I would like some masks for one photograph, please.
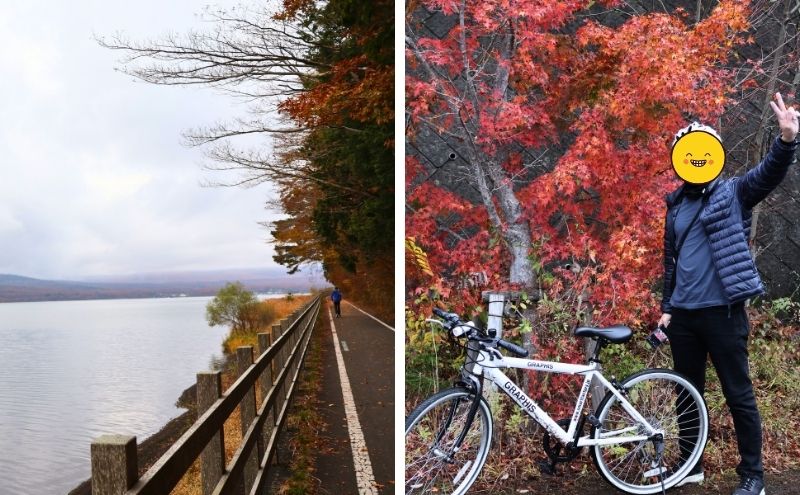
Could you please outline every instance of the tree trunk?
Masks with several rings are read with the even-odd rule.
[[[787,32],[786,26],[791,16],[791,8],[792,0],[784,0],[783,20],[780,24],[780,30],[770,70],[768,83],[757,134],[755,142],[755,149],[759,156],[763,156],[765,133],[763,130],[772,117],[772,111],[769,104],[774,93],[780,69],[780,64],[786,44]],[[760,203],[753,209],[750,235],[751,251],[754,261],[758,254],[756,243],[756,237],[761,207],[762,203]],[[767,146],[771,145],[771,140],[767,139]]]

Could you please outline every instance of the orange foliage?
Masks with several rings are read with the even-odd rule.
[[[369,9],[355,9],[346,16],[350,21],[334,42],[343,45],[338,48],[341,52],[331,61],[325,61],[332,64],[313,76],[314,80],[303,92],[282,102],[278,107],[293,119],[309,127],[346,125],[350,122],[378,124],[391,124],[394,119],[394,67],[391,61],[393,50],[391,44],[375,46],[375,37],[387,32],[386,26],[392,18],[358,18],[362,16],[376,15],[384,17],[392,12],[392,2],[385,0],[375,0]],[[283,0],[284,10],[276,17],[285,19],[303,17],[317,19],[326,15],[326,10],[316,11],[315,3],[308,0]],[[329,3],[328,10],[345,9],[349,7]],[[354,48],[352,55],[346,55],[350,45]]]
[[[391,250],[393,178],[392,139],[394,114],[393,1],[375,0],[371,2],[284,0],[282,11],[277,17],[301,26],[302,36],[312,40],[303,56],[314,69],[300,77],[304,89],[279,104],[279,110],[307,130],[281,159],[302,166],[308,180],[287,180],[281,191],[281,205],[290,218],[274,222],[272,233],[276,241],[276,260],[292,270],[304,263],[321,261],[327,280],[343,288],[346,297],[362,303],[389,320],[393,314],[394,259]]]
[[[309,90],[293,98],[289,98],[280,105],[280,109],[308,127],[345,125],[348,118],[358,122],[373,122],[377,124],[391,123],[394,119],[394,103],[392,95],[394,84],[394,69],[390,67],[370,67],[368,58],[363,55],[334,64],[329,73],[329,79],[316,85]]]

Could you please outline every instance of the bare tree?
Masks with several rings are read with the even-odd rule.
[[[769,103],[780,82],[784,87],[789,85],[783,78],[787,77],[791,70],[795,70],[795,79],[800,75],[800,71],[787,55],[795,48],[800,40],[798,37],[797,22],[800,17],[797,12],[796,0],[784,0],[780,2],[771,2],[771,5],[764,5],[763,11],[756,11],[752,20],[755,31],[770,24],[778,28],[775,44],[754,63],[760,67],[768,64],[767,70],[763,72],[762,83],[759,87],[763,87],[764,93],[757,92],[750,97],[749,101],[756,101],[760,99],[759,105],[761,109],[758,116],[757,130],[749,143],[756,156],[763,155],[775,131],[771,126],[771,112],[769,112]],[[757,256],[760,252],[756,243],[758,228],[758,223],[763,207],[761,202],[753,211],[750,239],[752,243],[753,256]],[[752,71],[747,71],[743,75],[751,75]],[[795,83],[789,87],[796,87]]]
[[[242,149],[231,143],[234,138],[251,135],[269,135],[273,136],[302,135],[306,130],[295,122],[280,116],[277,111],[278,102],[303,92],[309,80],[325,76],[330,66],[305,56],[310,50],[324,48],[305,35],[300,26],[290,21],[279,19],[265,9],[256,10],[242,7],[230,11],[207,10],[204,15],[213,28],[207,31],[193,31],[183,35],[167,35],[161,39],[134,41],[121,35],[97,39],[101,46],[124,53],[119,70],[141,80],[158,85],[208,86],[250,102],[248,117],[190,130],[185,133],[186,142],[192,146],[207,146],[207,153],[212,161],[206,168],[216,171],[238,171],[242,173],[237,180],[212,185],[248,186],[264,182],[290,179],[319,180],[312,176],[302,160],[282,161],[260,150]],[[297,141],[285,140],[281,143],[292,145]]]

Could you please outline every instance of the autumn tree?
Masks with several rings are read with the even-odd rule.
[[[121,37],[100,40],[102,45],[125,53],[121,70],[148,82],[165,85],[200,85],[218,88],[250,102],[249,116],[186,132],[188,143],[204,147],[211,160],[208,169],[237,173],[223,185],[251,186],[267,181],[275,185],[279,196],[273,203],[291,216],[269,225],[276,245],[275,259],[293,272],[306,263],[322,262],[329,280],[341,268],[385,293],[377,300],[387,305],[386,291],[391,293],[391,246],[393,234],[393,20],[393,3],[384,0],[374,2],[286,0],[276,12],[262,5],[206,12],[213,29],[138,43]],[[237,137],[267,134],[275,144],[275,152],[237,146]]]
[[[414,135],[435,134],[453,150],[455,159],[435,164],[421,155],[407,157],[407,232],[427,253],[434,271],[456,280],[470,273],[484,271],[492,287],[539,287],[552,296],[573,289],[576,319],[588,311],[599,324],[621,321],[634,324],[652,320],[657,309],[654,293],[660,266],[664,194],[677,186],[666,156],[672,135],[689,117],[714,123],[730,101],[732,74],[725,68],[732,45],[742,41],[748,25],[746,1],[723,1],[699,20],[678,9],[669,13],[633,13],[611,25],[600,24],[585,8],[585,2],[497,1],[480,2],[422,1],[422,8],[445,17],[452,27],[440,37],[429,34],[413,15],[407,21],[408,113]],[[477,299],[468,292],[457,300],[475,305]]]
[[[360,2],[336,0],[321,4],[316,2],[285,2],[282,18],[292,19],[304,26],[315,42],[306,55],[310,60],[323,60],[331,64],[331,70],[304,81],[306,91],[283,102],[280,109],[309,130],[296,146],[286,148],[282,156],[287,163],[299,160],[309,165],[317,175],[328,179],[314,184],[318,194],[310,218],[325,254],[323,261],[328,278],[391,319],[393,310],[394,163],[393,112],[394,96],[393,1]],[[293,244],[277,245],[288,256],[296,256],[306,247],[289,237]],[[277,229],[273,233],[278,239],[283,234]]]

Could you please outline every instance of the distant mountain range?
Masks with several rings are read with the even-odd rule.
[[[206,296],[213,295],[227,282],[239,281],[252,292],[265,293],[304,292],[312,288],[321,288],[329,285],[320,274],[301,274],[289,275],[279,268],[274,269],[247,269],[192,272],[154,273],[120,276],[93,277],[82,280],[46,280],[10,274],[0,274],[0,302],[14,302],[101,299],[171,297],[188,296]]]

